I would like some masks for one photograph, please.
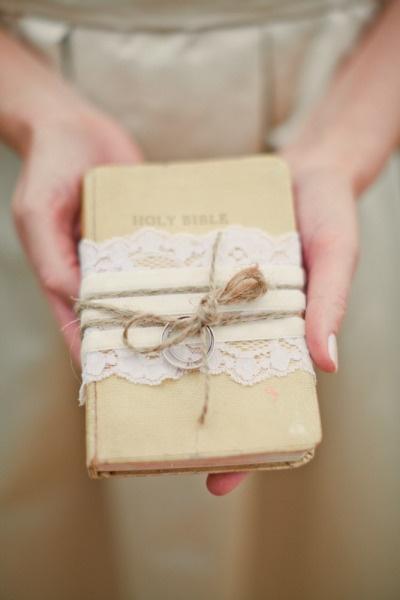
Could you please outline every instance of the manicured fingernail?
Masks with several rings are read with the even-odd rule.
[[[332,334],[329,335],[328,340],[328,353],[331,359],[335,366],[335,373],[338,369],[338,353],[336,335],[332,333]]]

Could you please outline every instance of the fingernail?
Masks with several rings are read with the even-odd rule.
[[[328,354],[335,366],[335,373],[338,369],[338,355],[337,342],[336,335],[332,333],[332,334],[329,335],[328,340]]]

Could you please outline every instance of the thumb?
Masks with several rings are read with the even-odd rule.
[[[311,356],[318,367],[327,372],[335,372],[338,368],[336,337],[345,313],[352,279],[357,261],[358,251],[358,239],[356,213],[356,207],[350,187],[341,184],[339,180],[331,181],[327,179],[322,181],[312,180],[298,189],[297,208],[305,264],[308,275],[306,319],[306,337]]]

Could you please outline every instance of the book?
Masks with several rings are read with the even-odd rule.
[[[300,239],[296,229],[289,169],[281,159],[270,154],[235,158],[156,164],[96,167],[87,174],[84,182],[80,252],[82,272],[81,300],[93,303],[81,312],[83,381],[80,398],[86,409],[87,468],[91,478],[171,472],[217,472],[295,467],[310,461],[322,436],[316,389],[316,380],[304,335],[305,298]],[[166,321],[194,314],[208,290],[212,253],[216,251],[214,281],[221,287],[242,268],[257,267],[267,283],[267,290],[258,298],[228,306],[219,306],[217,311],[250,316],[249,321],[209,327],[214,347],[207,347],[206,337],[192,336],[170,349],[174,352],[137,352],[135,348],[158,345],[166,334],[165,324],[127,327],[125,342],[122,334],[126,324],[116,323],[114,315],[92,306],[101,304],[121,310],[161,315]],[[208,385],[207,410],[203,423],[205,396]],[[170,362],[171,356],[178,356],[178,363]],[[217,250],[216,233],[221,232]]]

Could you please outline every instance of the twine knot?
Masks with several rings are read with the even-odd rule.
[[[226,305],[253,300],[264,294],[267,290],[267,285],[264,277],[258,266],[252,266],[241,270],[230,279],[225,286],[218,288],[212,288],[208,293],[204,295],[199,304],[195,316],[195,321],[199,326],[199,330],[205,326],[214,326],[220,324],[220,315],[217,308],[221,305]]]

